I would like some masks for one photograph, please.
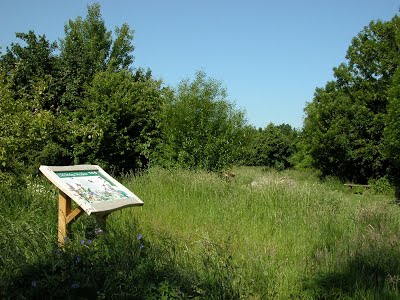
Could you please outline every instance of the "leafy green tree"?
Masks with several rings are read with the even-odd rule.
[[[320,170],[323,175],[336,175],[345,180],[360,182],[367,182],[369,178],[377,178],[385,175],[388,167],[388,162],[384,154],[384,147],[382,139],[386,119],[388,99],[388,93],[392,78],[400,62],[399,49],[400,19],[396,15],[391,21],[385,22],[380,21],[372,22],[366,27],[353,39],[346,56],[348,63],[344,63],[334,69],[335,81],[328,82],[325,88],[317,88],[313,101],[307,105],[305,109],[306,115],[303,138],[307,153],[312,157],[313,166]]]
[[[97,72],[102,72],[108,69],[114,71],[124,70],[129,68],[133,61],[132,53],[134,49],[132,44],[133,36],[133,32],[127,24],[123,24],[121,28],[116,28],[115,32],[116,38],[113,40],[112,32],[107,30],[105,23],[101,15],[100,5],[96,3],[89,6],[87,15],[85,19],[79,17],[74,20],[70,20],[65,26],[65,38],[61,40],[61,55],[62,75],[65,91],[61,100],[68,111],[79,107],[84,97],[85,85],[89,85]]]
[[[298,131],[295,147],[295,151],[289,160],[292,166],[296,169],[301,170],[305,170],[312,169],[313,167],[313,160],[308,150],[309,146],[306,142],[304,136],[305,134],[303,130]]]
[[[292,156],[295,152],[298,135],[297,131],[287,124],[275,125],[271,123],[264,129],[260,129],[252,134],[252,140],[251,147],[253,150],[249,157],[249,159],[246,164],[251,165],[272,167],[281,170],[288,168],[292,166],[291,159]]]
[[[164,118],[163,127],[165,141],[164,148],[164,157],[182,167],[189,168],[199,168],[209,170],[219,170],[233,163],[239,159],[241,150],[241,144],[243,140],[245,120],[243,112],[236,110],[233,104],[227,100],[227,93],[220,82],[207,77],[204,72],[197,72],[194,81],[183,80],[175,91],[167,100]]]
[[[50,43],[44,35],[37,37],[33,30],[28,33],[16,33],[16,37],[23,43],[13,43],[10,48],[7,48],[6,52],[1,58],[2,63],[1,67],[7,75],[5,79],[8,83],[8,87],[13,94],[13,98],[24,98],[31,103],[31,110],[56,108],[58,99],[60,95],[60,91],[58,77],[58,58],[53,52],[57,49],[56,43]]]
[[[22,44],[18,43],[13,43],[0,60],[0,113],[2,117],[0,121],[0,171],[4,174],[21,174],[25,171],[36,173],[40,163],[68,162],[68,150],[64,147],[63,138],[65,132],[61,116],[56,116],[59,91],[58,87],[57,68],[58,60],[54,53],[57,45],[48,43],[44,35],[37,37],[31,30],[28,34],[19,33],[15,35],[22,40]]]
[[[236,163],[239,165],[245,165],[249,166],[256,165],[256,154],[260,133],[262,129],[258,129],[253,126],[249,124],[245,124],[243,131],[243,136],[241,140],[240,146],[239,157],[238,161]]]
[[[385,153],[387,158],[390,162],[389,174],[396,188],[396,195],[397,199],[400,199],[400,68],[398,68],[396,73],[393,79],[390,91],[390,98],[388,106],[388,112],[386,120],[386,126],[384,130],[384,135]]]
[[[72,138],[73,152],[75,163],[97,163],[109,169],[113,169],[118,172],[134,170],[147,166],[160,143],[161,135],[160,129],[161,99],[161,82],[151,79],[151,74],[139,70],[134,74],[127,70],[116,72],[107,70],[96,74],[90,86],[87,87],[85,92],[86,96],[81,108],[76,111],[72,124],[73,132]]]
[[[0,120],[0,164],[1,174],[36,173],[40,164],[70,164],[74,161],[105,161],[107,165],[117,168],[125,168],[129,166],[144,165],[155,140],[151,137],[154,124],[153,107],[147,107],[148,111],[141,107],[151,106],[155,98],[159,96],[159,84],[151,79],[151,74],[146,74],[140,70],[133,75],[129,68],[133,61],[132,53],[133,49],[132,43],[133,33],[126,24],[115,30],[115,41],[111,31],[107,30],[100,13],[100,5],[94,4],[88,7],[87,17],[69,21],[65,28],[66,37],[61,40],[61,50],[59,56],[55,51],[57,47],[56,43],[50,43],[44,36],[36,36],[34,32],[16,34],[21,42],[12,44],[0,58],[0,114],[5,117]],[[111,152],[114,146],[110,137],[115,137],[115,151],[120,151],[123,144],[117,133],[110,130],[126,130],[125,125],[135,123],[131,120],[120,120],[118,115],[109,113],[98,117],[96,108],[117,105],[116,92],[123,94],[124,87],[116,84],[117,91],[106,84],[104,92],[109,92],[111,96],[96,94],[97,83],[103,81],[107,83],[110,78],[123,81],[135,105],[126,109],[126,114],[120,118],[131,116],[137,122],[142,122],[127,133],[120,135],[128,141],[127,153],[134,148],[130,157],[137,154],[133,162],[128,162],[126,157],[119,162],[120,156]],[[97,148],[90,144],[78,144],[84,130],[95,130],[101,125],[105,127],[99,128],[107,134],[107,138],[98,141]],[[91,123],[81,116],[86,116],[105,119],[104,123]],[[133,146],[128,143],[133,140],[140,145]],[[90,155],[84,151],[94,148]],[[131,87],[130,79],[135,83],[135,88]],[[136,110],[138,114],[132,115],[132,110]],[[92,103],[92,101],[104,101],[100,103]],[[100,146],[101,142],[108,143]],[[89,127],[94,124],[94,128]]]

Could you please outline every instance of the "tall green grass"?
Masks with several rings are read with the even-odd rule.
[[[236,168],[236,178],[227,181],[212,173],[152,168],[137,178],[128,176],[120,180],[146,203],[143,207],[125,209],[111,214],[107,224],[109,231],[106,235],[95,236],[94,231],[96,225],[91,217],[83,217],[73,225],[74,235],[63,251],[56,248],[57,212],[56,193],[50,185],[41,181],[30,184],[27,189],[16,191],[2,186],[0,194],[0,298],[51,296],[69,298],[83,297],[91,298],[178,299],[327,299],[355,299],[398,298],[400,294],[400,209],[388,196],[350,194],[339,181],[330,178],[322,182],[312,173],[293,171],[278,172],[266,171],[261,168]]]

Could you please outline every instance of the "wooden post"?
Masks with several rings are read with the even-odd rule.
[[[65,240],[70,229],[70,226],[68,226],[67,221],[67,217],[71,212],[71,198],[66,195],[65,193],[60,190],[59,193],[59,199],[58,220],[58,242],[60,246],[64,245]]]
[[[72,202],[70,197],[60,190],[59,191],[59,199],[58,222],[58,242],[59,246],[63,246],[66,239],[69,235],[72,223],[84,212],[82,208],[78,207],[71,212]]]
[[[99,227],[103,233],[106,232],[106,219],[110,213],[104,213],[102,214],[96,214],[96,217],[97,223]]]

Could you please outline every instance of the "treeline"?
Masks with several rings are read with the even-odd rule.
[[[264,130],[258,130],[247,124],[244,112],[237,109],[228,99],[227,93],[220,82],[208,77],[204,72],[198,72],[193,80],[184,80],[175,88],[166,86],[152,76],[151,71],[133,67],[133,32],[126,23],[112,32],[108,30],[102,17],[99,4],[89,5],[86,17],[69,20],[65,26],[65,35],[58,44],[49,42],[44,35],[37,36],[33,31],[15,34],[21,42],[11,44],[0,58],[0,182],[10,182],[36,172],[40,164],[63,165],[91,163],[99,164],[108,170],[117,173],[135,171],[154,165],[169,167],[175,166],[193,169],[220,170],[234,164],[253,164],[286,167],[287,163],[280,153],[283,149],[275,149],[274,141],[286,142],[284,131],[296,132],[288,125],[278,127],[271,124]],[[263,144],[274,152],[264,154]]]
[[[69,20],[65,26],[65,35],[58,44],[49,42],[44,35],[38,37],[34,32],[16,33],[21,42],[11,44],[0,57],[0,181],[10,182],[36,172],[40,164],[61,165],[90,163],[99,164],[111,172],[120,173],[140,170],[151,165],[217,171],[233,165],[254,165],[283,169],[293,167],[318,169],[322,176],[334,175],[344,180],[362,183],[382,178],[398,182],[400,159],[400,69],[400,20],[397,15],[387,22],[375,21],[366,26],[352,41],[346,55],[347,61],[334,69],[335,79],[327,83],[325,87],[316,89],[314,99],[306,105],[304,125],[300,131],[286,124],[278,125],[271,124],[258,129],[248,124],[245,114],[230,101],[222,83],[209,77],[203,72],[198,72],[193,79],[185,79],[176,87],[169,87],[153,77],[150,70],[134,67],[133,32],[126,23],[112,32],[107,29],[98,4],[89,5],[86,17]]]

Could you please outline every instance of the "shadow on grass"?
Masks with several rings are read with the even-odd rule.
[[[398,244],[395,246],[388,241],[387,245],[366,245],[357,250],[354,256],[347,259],[343,259],[345,262],[343,266],[337,267],[341,270],[317,275],[304,286],[308,296],[310,296],[314,299],[400,299],[400,249]]]
[[[197,270],[194,264],[190,265],[190,260],[182,264],[183,259],[178,259],[175,246],[179,242],[169,237],[162,237],[150,244],[140,233],[111,232],[106,235],[102,235],[93,239],[78,239],[68,242],[63,250],[56,247],[51,252],[38,254],[35,262],[22,264],[19,271],[2,279],[0,283],[0,299],[7,299],[146,299],[185,299],[189,298],[204,299],[234,299],[238,297],[232,286],[231,278],[224,267],[218,270]],[[208,252],[208,259],[215,254]]]

